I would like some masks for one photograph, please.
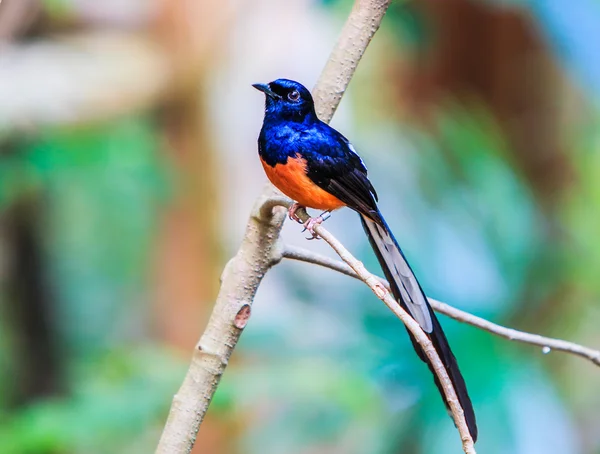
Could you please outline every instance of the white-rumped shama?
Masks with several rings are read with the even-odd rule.
[[[310,92],[300,83],[285,79],[279,79],[268,84],[256,84],[252,86],[266,94],[264,121],[258,141],[259,155],[267,177],[281,191],[296,202],[290,209],[290,217],[297,219],[295,212],[300,206],[322,210],[329,212],[345,206],[357,212],[360,216],[363,227],[375,252],[397,302],[412,315],[430,339],[449,375],[461,404],[471,436],[476,442],[477,436],[477,426],[473,407],[463,378],[445,335],[419,283],[377,205],[377,194],[367,175],[367,169],[349,141],[342,134],[318,119]],[[432,366],[420,345],[409,332],[409,336],[418,355],[433,370]],[[323,220],[319,217],[310,220],[304,225],[314,234],[312,227]],[[447,407],[448,403],[435,372],[434,379]]]

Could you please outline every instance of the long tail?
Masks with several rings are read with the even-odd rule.
[[[463,377],[440,324],[430,306],[424,293],[404,255],[381,213],[377,212],[371,218],[361,215],[363,227],[375,252],[396,300],[420,325],[430,339],[445,367],[452,382],[459,401],[463,409],[466,422],[473,440],[476,441],[478,433],[474,410]],[[449,409],[441,384],[422,348],[409,331],[409,336],[418,355],[428,366],[433,373],[435,382],[448,409]]]

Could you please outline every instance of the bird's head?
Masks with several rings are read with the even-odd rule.
[[[253,84],[254,88],[265,93],[265,115],[272,118],[279,118],[287,120],[299,121],[303,121],[308,117],[316,116],[312,97],[308,89],[298,82],[286,79],[278,79],[267,84]]]

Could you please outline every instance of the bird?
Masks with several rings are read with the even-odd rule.
[[[478,431],[474,409],[456,359],[439,322],[429,303],[423,290],[391,230],[378,207],[378,196],[367,175],[367,168],[349,140],[336,130],[318,118],[311,92],[300,83],[289,79],[278,79],[266,84],[262,83],[253,84],[254,88],[265,94],[264,118],[258,139],[258,152],[263,169],[273,185],[294,201],[289,210],[289,218],[301,222],[296,213],[301,207],[323,210],[322,214],[305,222],[304,226],[316,237],[314,230],[332,211],[347,207],[358,213],[364,230],[375,253],[395,299],[418,323],[430,340],[446,369],[464,413],[468,429],[473,440],[477,440]],[[450,407],[442,387],[430,361],[412,334],[408,331],[413,346],[420,359],[426,363],[433,374],[434,381],[449,412]]]

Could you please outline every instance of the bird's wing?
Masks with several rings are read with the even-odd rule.
[[[326,135],[328,140],[320,140],[318,146],[312,147],[308,153],[303,150],[302,156],[307,160],[307,175],[316,185],[335,196],[352,209],[371,218],[377,217],[377,194],[367,176],[367,170],[363,162],[347,139],[330,127]]]

